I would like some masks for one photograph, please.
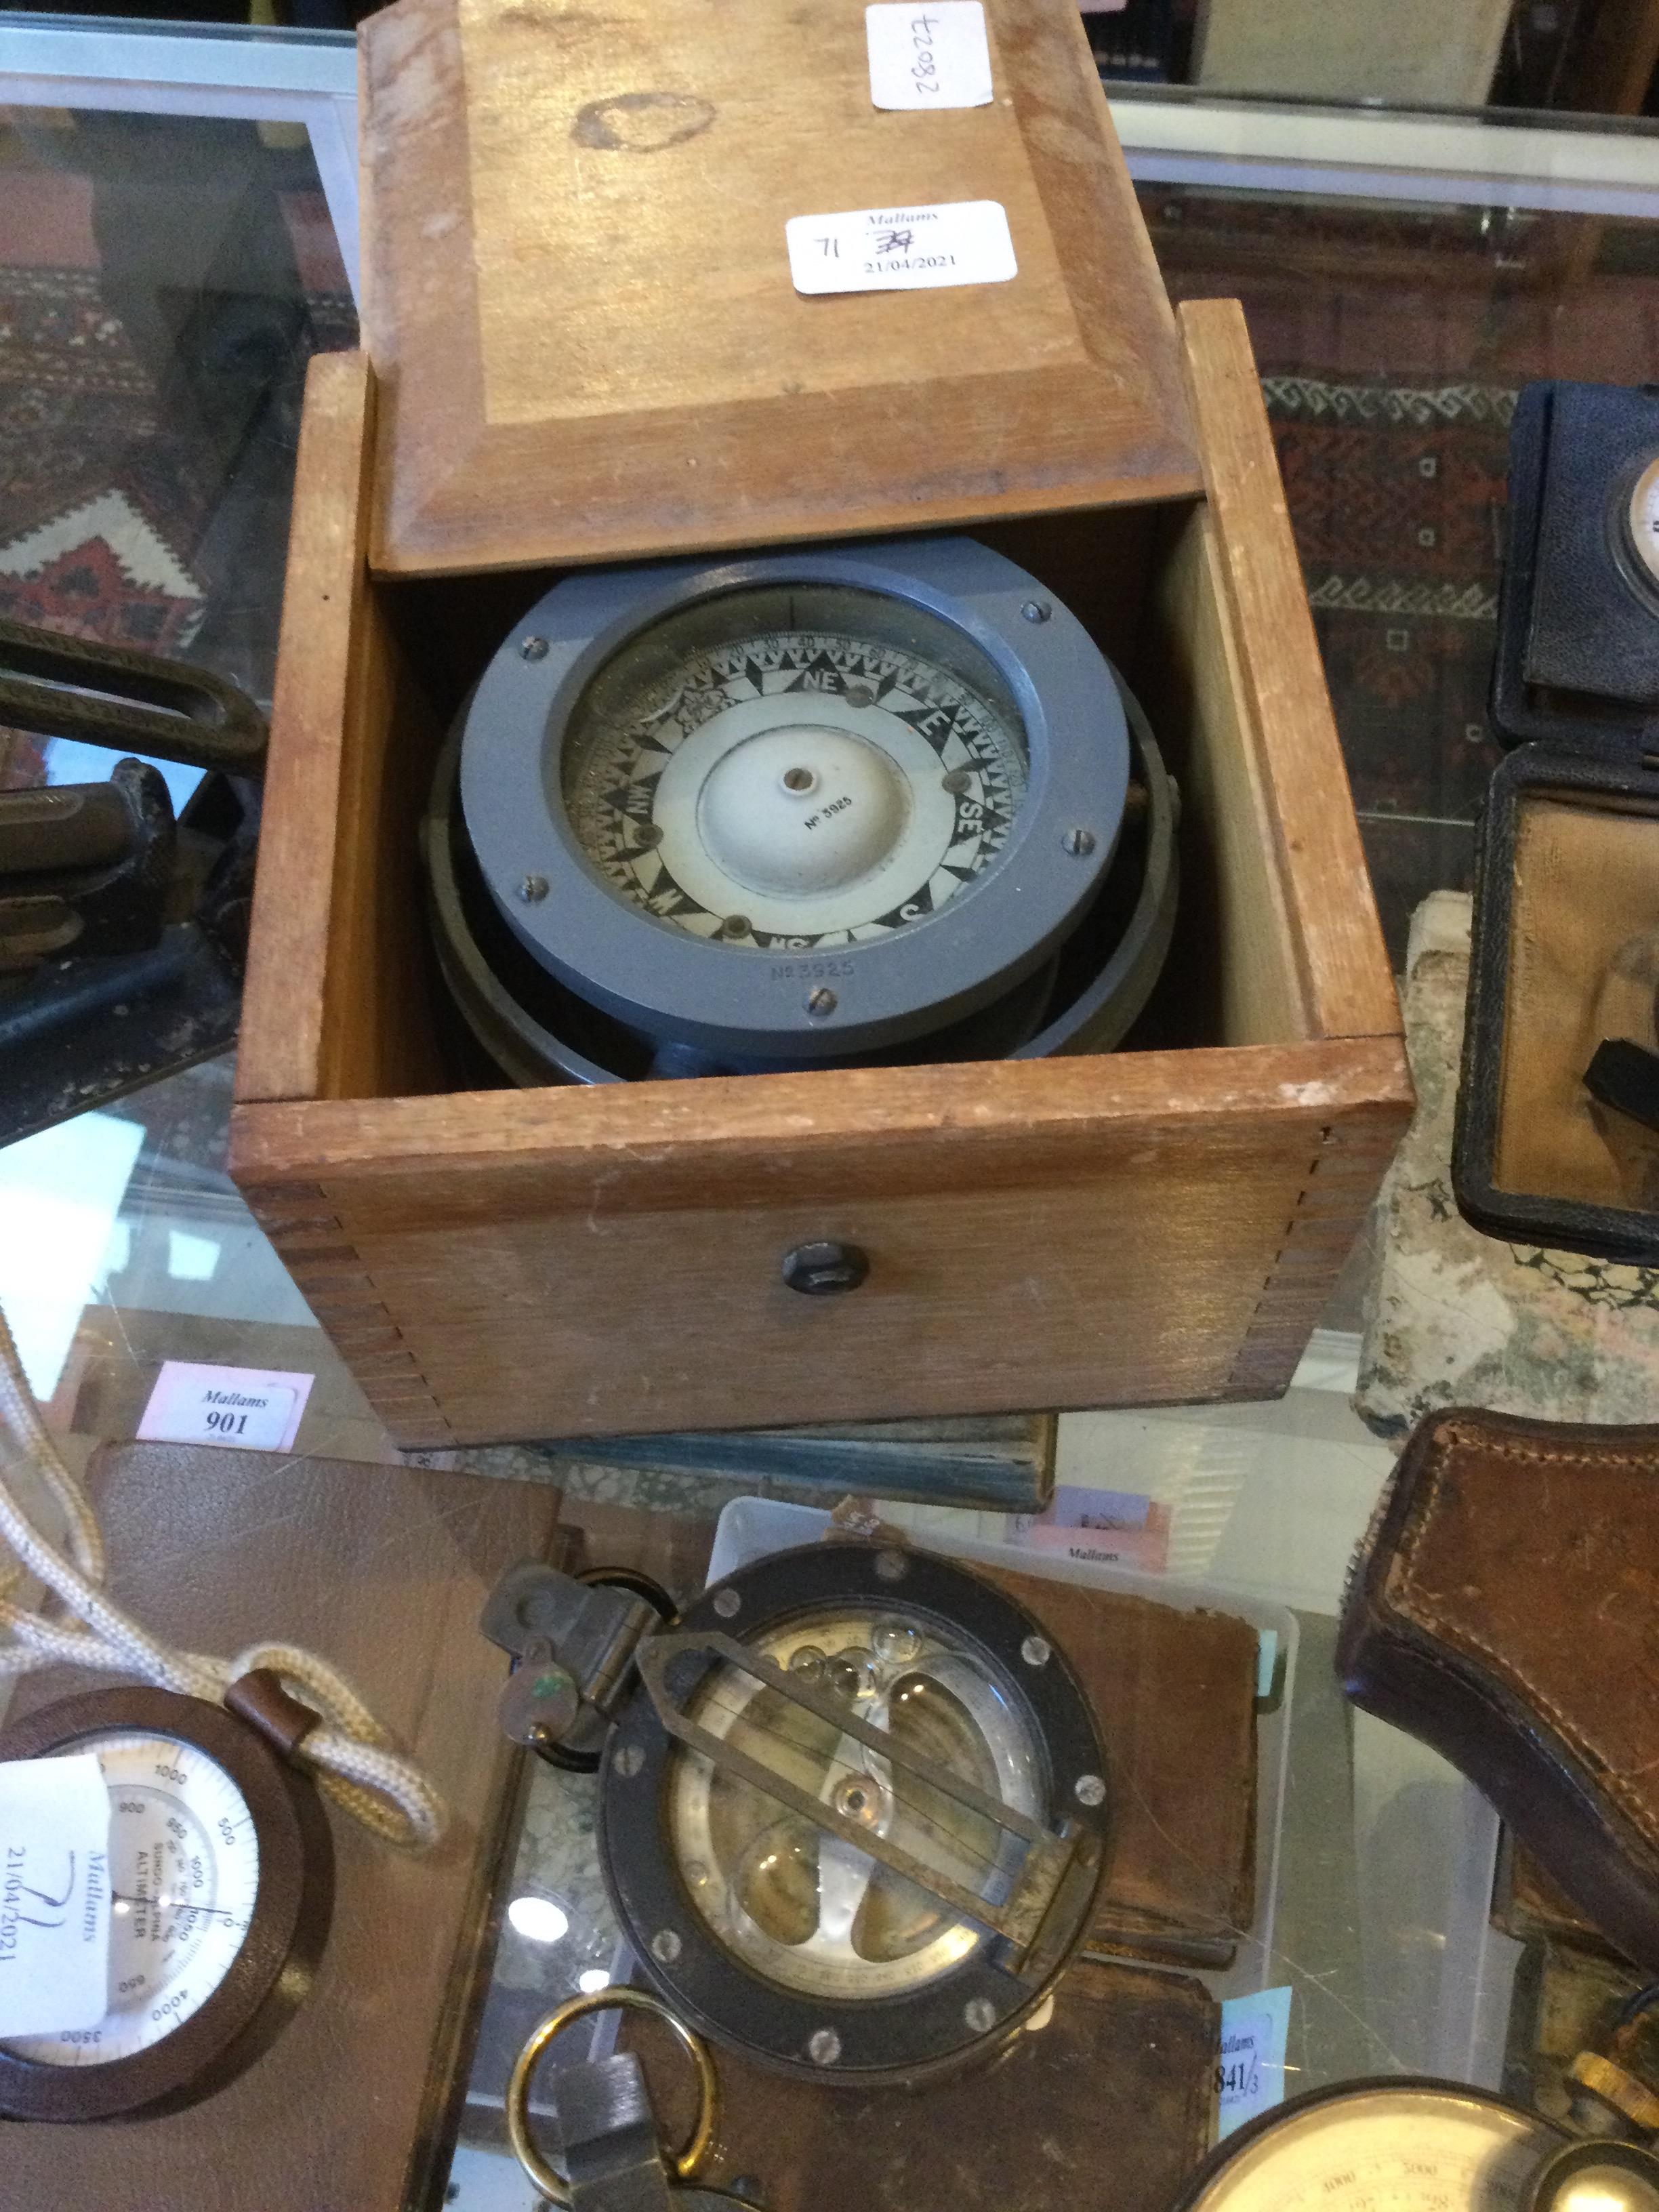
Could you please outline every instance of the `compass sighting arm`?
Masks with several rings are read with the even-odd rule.
[[[684,1632],[658,1636],[638,1657],[638,1669],[659,1721],[671,1736],[849,1847],[903,1877],[1010,1947],[1012,1970],[1022,1972],[1061,1888],[1085,1862],[1092,1874],[1098,1840],[1070,1822],[1051,1830],[881,1729],[859,1718],[840,1700],[725,1634]],[[922,1858],[828,1798],[803,1789],[787,1775],[700,1724],[685,1708],[680,1675],[699,1680],[708,1661],[722,1662],[753,1677],[777,1697],[825,1721],[929,1791],[949,1799],[1026,1847],[1011,1896],[999,1904],[964,1886],[945,1863]]]

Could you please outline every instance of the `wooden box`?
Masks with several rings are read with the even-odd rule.
[[[998,100],[947,118],[876,115],[862,82],[862,9],[732,22],[718,0],[583,15],[561,0],[403,0],[365,26],[371,353],[313,362],[302,434],[230,1164],[238,1183],[395,1437],[404,1445],[1268,1395],[1285,1387],[1410,1109],[1399,1018],[1242,315],[1231,302],[1168,310],[1076,19],[1061,0],[991,0]],[[1086,623],[1141,696],[1183,792],[1182,917],[1165,975],[1130,1048],[1109,1056],[531,1091],[459,1089],[443,1045],[416,872],[416,827],[441,732],[499,638],[561,568],[582,561],[916,525],[963,525],[1036,574]],[[649,102],[720,118],[766,74],[796,85],[795,37],[841,41],[809,58],[813,108],[746,128],[720,177],[763,198],[764,234],[732,217],[746,255],[781,250],[783,212],[998,194],[1009,205],[1031,313],[970,359],[977,291],[801,301],[774,267],[754,312],[772,386],[719,398],[715,331],[750,260],[714,265],[717,311],[699,339],[692,291],[678,296],[689,404],[664,409],[665,359],[647,316],[611,386],[583,349],[590,291],[609,314],[614,268],[558,226],[513,220],[526,191],[480,191],[507,115],[528,118],[556,154],[609,115],[617,166],[554,185],[651,270],[684,267],[665,234],[707,235],[710,129],[676,141]],[[872,1266],[850,1296],[803,1298],[781,1281],[781,1255],[816,1237],[858,1243]],[[684,160],[683,196],[653,182],[633,227],[616,218],[653,161]],[[527,289],[547,324],[538,400],[519,305]],[[806,186],[759,176],[811,127]],[[932,127],[925,179],[902,131]]]

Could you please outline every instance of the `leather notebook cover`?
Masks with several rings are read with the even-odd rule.
[[[1105,1741],[1112,1825],[1105,1875],[1090,1942],[1115,1954],[1207,1967],[1226,1966],[1255,1913],[1257,1632],[1250,1623],[1227,1614],[1182,1611],[1152,1600],[978,1565],[975,1567],[1028,1607],[1083,1678]]]
[[[1202,1985],[1187,1976],[1075,1962],[1060,1983],[1047,2026],[1018,2033],[988,2064],[972,2065],[916,2088],[832,2088],[759,2069],[721,2047],[715,2055],[723,2097],[718,2161],[706,2179],[715,2188],[747,2176],[760,2186],[769,2212],[1052,2212],[1070,2205],[1109,2205],[1112,2212],[1164,2212],[1209,2142],[1219,2009]],[[639,2054],[666,2140],[682,2140],[690,2118],[689,2069],[663,2029],[624,2014],[617,2042]]]
[[[338,1665],[449,1799],[453,1828],[439,1850],[421,1856],[389,1849],[330,1805],[336,1894],[327,1945],[310,1995],[249,2069],[192,2108],[156,2118],[97,2125],[0,2123],[0,2205],[131,2212],[389,2212],[426,2199],[426,2181],[461,2084],[459,2063],[477,1980],[488,1960],[492,1884],[513,1820],[520,1759],[495,1724],[504,1662],[476,1627],[483,1597],[503,1567],[527,1555],[546,1557],[555,1534],[560,1494],[553,1487],[399,1468],[143,1443],[96,1453],[88,1479],[108,1543],[111,1591],[156,1635],[188,1649],[228,1656],[267,1636],[309,1646]],[[112,1686],[125,1678],[55,1667],[21,1680],[8,1719],[77,1691]]]
[[[1659,1705],[1654,1680],[1659,1654],[1659,1427],[1571,1426],[1456,1408],[1427,1419],[1413,1431],[1355,1564],[1339,1638],[1337,1668],[1347,1693],[1358,1705],[1428,1742],[1476,1783],[1573,1906],[1631,1960],[1659,1974]]]

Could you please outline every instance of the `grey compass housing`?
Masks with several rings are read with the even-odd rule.
[[[719,1065],[812,1065],[913,1043],[1004,1000],[1048,963],[1095,901],[1119,844],[1130,779],[1132,743],[1115,673],[1078,620],[1029,574],[975,540],[944,537],[580,574],[559,582],[520,619],[486,670],[465,714],[459,773],[460,816],[485,889],[501,921],[535,963],[581,1000],[669,1054],[678,1049]],[[896,600],[952,626],[993,669],[1022,721],[1029,781],[1004,843],[958,896],[878,939],[791,948],[734,944],[691,934],[617,894],[580,843],[563,800],[562,757],[573,720],[594,678],[640,633],[699,602],[759,586],[837,586]]]

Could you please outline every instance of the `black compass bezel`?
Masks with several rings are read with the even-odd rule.
[[[677,1627],[752,1638],[814,1609],[873,1602],[902,1615],[932,1618],[980,1648],[1015,1700],[1044,1761],[1042,1819],[1082,1830],[1093,1880],[1074,1903],[1074,1923],[1040,1982],[1021,1981],[981,1946],[957,1966],[919,1990],[869,1999],[827,1999],[787,1989],[767,1979],[720,1943],[687,1893],[672,1845],[667,1799],[678,1748],[642,1691],[632,1698],[605,1745],[598,1815],[599,1858],[611,1903],[646,1979],[703,2033],[767,2066],[831,2086],[925,2078],[1012,2034],[1045,1997],[1086,1936],[1104,1866],[1111,1817],[1109,1797],[1085,1805],[1073,1793],[1080,1776],[1105,1776],[1105,1753],[1089,1697],[1067,1659],[1055,1650],[1038,1666],[1023,1656],[1039,1624],[1015,1600],[960,1565],[925,1551],[842,1540],[771,1555],[714,1585],[682,1614]],[[832,2029],[837,2052],[828,2063],[811,2057],[812,2038]],[[969,2004],[989,2005],[989,2029],[968,2026]],[[667,1929],[678,1940],[671,1959],[652,1943]]]

